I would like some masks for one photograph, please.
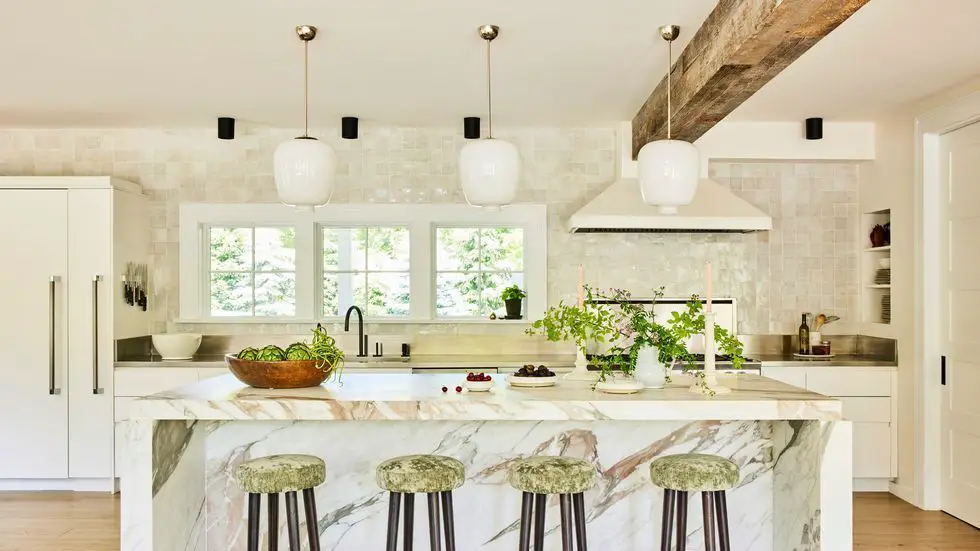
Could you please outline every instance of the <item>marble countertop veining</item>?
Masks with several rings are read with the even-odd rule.
[[[841,403],[837,400],[752,374],[719,375],[719,382],[733,389],[733,393],[709,397],[688,392],[689,383],[678,381],[666,389],[644,391],[630,395],[614,395],[593,391],[589,382],[561,381],[554,387],[529,389],[508,387],[503,376],[496,377],[496,387],[489,393],[465,392],[457,394],[453,389],[464,381],[459,374],[365,374],[347,373],[342,384],[333,383],[305,389],[275,390],[249,388],[230,375],[212,378],[180,388],[144,397],[134,402],[131,418],[156,419],[245,420],[459,420],[475,421],[508,420],[818,420],[836,421],[841,419]],[[448,394],[441,391],[443,386],[449,387]]]

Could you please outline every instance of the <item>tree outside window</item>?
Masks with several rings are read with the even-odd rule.
[[[436,231],[436,317],[487,317],[492,311],[502,315],[504,306],[500,295],[504,288],[513,284],[524,287],[524,232],[522,228],[501,227],[468,228],[454,227],[438,227]]]
[[[323,227],[321,231],[323,258],[323,316],[342,316],[351,305],[359,306],[366,316],[399,317],[410,315],[410,260],[408,228],[394,227],[369,227],[345,228]]]
[[[211,227],[208,232],[210,257],[209,272],[210,311],[212,316],[294,316],[296,312],[295,229],[290,227]]]

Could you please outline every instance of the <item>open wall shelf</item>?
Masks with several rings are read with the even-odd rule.
[[[863,286],[862,295],[862,321],[866,323],[881,324],[891,324],[891,251],[890,234],[883,243],[872,243],[871,237],[872,231],[877,224],[890,229],[891,213],[888,209],[863,213],[861,226],[864,236],[865,247],[861,253],[860,266],[860,275]]]

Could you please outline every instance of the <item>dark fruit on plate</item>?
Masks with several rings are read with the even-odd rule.
[[[488,382],[492,380],[491,376],[484,373],[469,373],[466,378],[466,382]]]
[[[543,365],[536,367],[531,364],[527,364],[518,370],[515,375],[519,377],[552,377],[556,374]]]

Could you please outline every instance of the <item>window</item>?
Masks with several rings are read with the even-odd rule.
[[[505,308],[499,296],[505,287],[516,283],[527,291],[526,316],[533,319],[545,311],[547,302],[547,208],[543,205],[513,205],[495,212],[459,204],[330,204],[305,213],[281,204],[246,204],[182,203],[179,208],[179,322],[194,323],[298,323],[335,322],[352,304],[360,307],[369,323],[437,322],[458,323],[486,321],[491,311],[501,315]]]
[[[400,227],[374,227],[344,228],[322,227],[321,234],[323,265],[323,279],[322,283],[323,313],[327,317],[343,315],[352,304],[360,307],[366,316],[403,317],[410,314],[410,270],[409,229]]]
[[[500,296],[505,287],[515,284],[523,288],[524,232],[522,228],[506,227],[462,228],[456,227],[437,227],[436,232],[436,301],[436,317],[484,317],[495,311],[499,312],[505,306]]]
[[[208,233],[209,255],[209,291],[210,315],[215,316],[259,316],[263,317],[294,316],[296,312],[296,299],[295,230],[291,228],[265,227],[211,227]]]

